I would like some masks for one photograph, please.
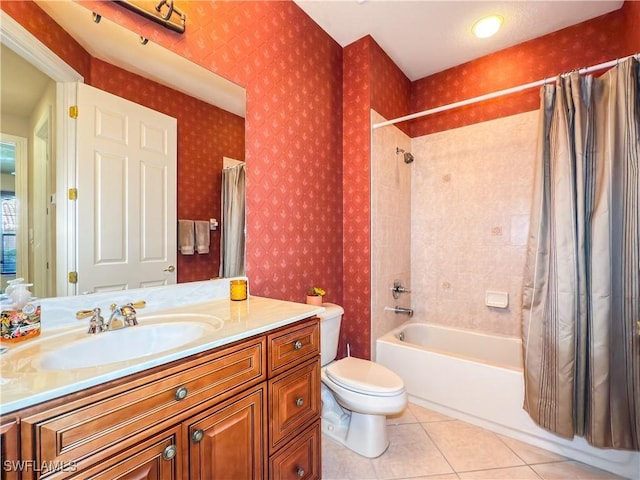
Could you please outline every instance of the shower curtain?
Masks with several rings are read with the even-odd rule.
[[[222,195],[221,242],[220,277],[245,276],[245,258],[246,254],[245,237],[245,197],[246,193],[245,180],[245,163],[240,163],[235,166],[223,169],[222,176]]]
[[[525,409],[537,424],[564,437],[583,436],[596,447],[640,450],[640,309],[640,175],[639,171],[640,139],[639,62],[630,58],[598,78],[572,74],[542,88],[538,157],[523,293],[523,337],[525,372]]]

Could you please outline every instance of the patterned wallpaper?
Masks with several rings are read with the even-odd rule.
[[[370,119],[369,42],[365,39],[345,47],[343,57],[343,198],[344,300],[345,315],[343,321],[338,354],[343,357],[346,353],[345,342],[349,342],[353,356],[369,358],[370,350],[371,287],[370,282],[371,271],[370,206]]]
[[[91,57],[82,46],[78,43],[65,31],[55,23],[51,19],[47,14],[34,3],[30,1],[12,1],[0,0],[0,8],[21,24],[27,30],[37,38],[86,79],[89,75]]]
[[[549,77],[577,68],[588,66],[631,54],[640,50],[640,3],[627,1],[619,10],[517,45],[413,82],[411,111],[416,112]],[[536,88],[523,92],[411,121],[411,137],[417,137],[431,133],[533,110],[539,108],[539,92]]]
[[[178,119],[178,183],[177,187],[178,201],[177,207],[178,217],[196,220],[220,219],[220,193],[223,156],[244,160],[244,119],[194,98],[126,71],[97,59],[92,58],[89,84],[93,86],[174,117]],[[178,282],[184,282],[209,279],[218,276],[220,252],[220,230],[211,231],[210,254],[178,255]]]
[[[623,5],[622,9],[625,15],[626,23],[625,27],[627,40],[627,53],[630,54],[640,53],[640,2],[627,0]]]
[[[369,35],[345,47],[343,55],[343,141],[344,241],[344,298],[345,314],[339,348],[339,355],[346,355],[345,343],[350,343],[352,355],[368,359],[371,355],[371,264],[372,260],[371,241],[371,108],[375,108],[388,119],[405,114],[410,98],[410,82]]]
[[[371,108],[382,115],[387,119],[396,118],[405,115],[409,112],[411,104],[411,95],[412,83],[396,65],[378,44],[369,36],[370,40],[371,72]],[[404,133],[409,134],[410,132],[408,121],[397,125]]]

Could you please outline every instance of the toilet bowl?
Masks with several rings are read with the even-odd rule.
[[[386,416],[402,412],[407,405],[407,396],[402,379],[396,374],[387,368],[374,362],[353,357],[348,357],[335,361],[339,330],[343,309],[334,304],[323,304],[325,311],[321,316],[321,340],[322,364],[321,375],[322,387],[321,391],[322,403],[322,429],[323,433],[361,455],[371,458],[381,455],[389,446],[386,421]]]

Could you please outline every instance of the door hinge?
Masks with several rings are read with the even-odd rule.
[[[78,276],[77,272],[73,271],[75,272],[69,272],[68,275],[68,279],[69,283],[76,284],[78,280]]]
[[[76,188],[70,188],[68,192],[68,196],[69,200],[77,200],[78,194],[78,192]]]
[[[69,116],[74,119],[78,118],[78,106],[76,105],[74,105],[69,107]]]

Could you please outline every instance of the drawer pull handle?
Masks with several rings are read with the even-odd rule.
[[[198,443],[203,439],[204,435],[204,434],[203,430],[199,429],[195,431],[194,431],[192,435],[192,439],[194,443]]]
[[[186,387],[182,386],[176,390],[175,395],[175,400],[180,401],[186,398],[188,394],[188,390]]]
[[[305,475],[305,471],[302,467],[298,467],[296,471],[297,476],[301,478]]]
[[[299,340],[297,340],[294,344],[294,348],[295,350],[299,350],[301,349],[303,345],[301,341]]]
[[[304,401],[302,397],[298,397],[296,400],[296,406],[301,407],[304,405]]]
[[[164,449],[163,454],[163,459],[168,461],[174,459],[177,453],[177,449],[175,445],[169,445]]]

